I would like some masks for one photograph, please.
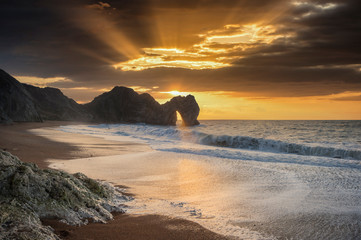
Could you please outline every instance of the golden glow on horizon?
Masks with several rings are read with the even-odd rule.
[[[181,92],[174,90],[173,91],[165,92],[159,92],[161,93],[165,93],[170,94],[174,96],[186,96],[190,94],[187,92]]]
[[[338,94],[334,94],[325,96],[303,97],[271,97],[267,98],[247,95],[247,97],[240,97],[242,93],[227,91],[210,91],[208,92],[190,92],[188,93],[194,95],[201,109],[199,117],[200,120],[211,119],[219,119],[223,120],[230,119],[269,120],[343,120],[341,119],[357,120],[361,119],[361,92],[346,92]],[[153,94],[160,103],[164,103],[169,100],[169,91],[163,93]],[[359,97],[359,100],[352,100],[353,97]],[[343,98],[348,101],[342,101]]]
[[[140,86],[129,86],[130,89],[131,87],[134,91],[143,93],[144,92],[148,92],[152,90],[152,89]]]
[[[185,96],[189,94],[194,95],[201,109],[199,119],[242,119],[287,120],[301,120],[342,119],[361,120],[361,92],[353,92],[349,91],[330,95],[306,97],[263,97],[260,95],[252,95],[249,93],[244,93],[228,91],[188,92],[175,90],[165,91],[160,91],[158,86],[149,87],[139,86],[128,86],[140,93],[146,92],[150,94],[160,103],[164,103],[174,96]],[[100,93],[109,91],[113,88],[76,87],[60,88],[65,95],[70,97],[82,104],[90,101]],[[60,81],[71,82],[71,80],[60,77],[50,78],[43,78],[27,76],[15,76],[19,81],[41,87],[45,87]],[[182,88],[181,86],[174,86],[173,89]]]
[[[324,96],[302,97],[273,97],[269,98],[245,97],[239,97],[240,93],[224,92],[211,92],[205,93],[199,92],[194,94],[201,108],[199,119],[237,119],[282,120],[317,120],[332,119],[336,120],[341,119],[361,119],[361,103],[360,99],[355,101],[349,100],[345,102],[341,99],[351,99],[354,97],[361,96],[361,92],[349,92]]]
[[[361,92],[346,92],[335,94],[322,96],[302,97],[270,97],[266,98],[258,95],[253,96],[248,93],[243,93],[227,91],[189,92],[184,92],[175,90],[167,91],[159,91],[157,85],[150,88],[142,86],[128,86],[140,93],[149,92],[159,103],[164,103],[174,96],[186,96],[190,94],[194,95],[201,109],[199,119],[237,119],[268,120],[319,120],[332,119],[336,120],[340,119],[361,120]],[[96,96],[103,92],[109,92],[111,88],[74,87],[70,88],[60,88],[65,95],[72,98],[81,104],[89,102]],[[65,78],[52,78],[40,84],[35,84],[31,81],[25,81],[30,79],[35,81],[44,80],[44,78],[16,76],[22,82],[26,82],[37,86],[44,87],[59,80],[63,80]]]

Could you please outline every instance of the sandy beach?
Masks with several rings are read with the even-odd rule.
[[[151,151],[148,145],[125,141],[125,142],[106,140],[101,138],[59,131],[54,128],[63,125],[72,125],[81,123],[69,122],[55,122],[36,123],[17,123],[10,125],[0,125],[0,148],[4,149],[17,156],[23,161],[36,163],[40,168],[49,168],[48,159],[68,160],[93,157],[110,156]],[[92,223],[86,226],[79,227],[69,226],[58,222],[54,220],[44,220],[44,224],[52,226],[62,239],[227,239],[219,234],[214,233],[191,221],[157,215],[148,215],[136,216],[124,214],[114,215],[114,219],[106,224],[102,224]]]

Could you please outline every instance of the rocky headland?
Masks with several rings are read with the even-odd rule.
[[[164,104],[160,104],[150,95],[146,93],[139,94],[130,88],[116,86],[110,91],[102,94],[94,98],[92,102],[85,104],[78,104],[72,99],[65,96],[59,89],[47,87],[41,88],[21,83],[4,71],[0,69],[0,123],[21,122],[29,122],[49,120],[68,121],[75,121],[117,123],[143,123],[161,125],[175,125],[177,120],[177,110],[180,114],[184,125],[189,126],[198,125],[199,123],[197,119],[200,109],[193,95],[189,95],[185,97],[179,96],[173,98]]]
[[[123,195],[118,189],[107,183],[96,181],[87,177],[80,173],[72,175],[61,171],[48,169],[44,170],[40,169],[33,163],[24,163],[8,152],[0,150],[0,239],[17,240],[27,239],[48,240],[58,240],[59,238],[50,227],[42,225],[41,219],[45,218],[56,219],[70,225],[83,225],[88,223],[88,221],[104,223],[113,218],[111,212],[124,212],[122,204],[130,198]]]

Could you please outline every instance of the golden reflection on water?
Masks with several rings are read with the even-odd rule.
[[[175,180],[178,184],[179,196],[187,198],[197,202],[214,195],[217,188],[222,181],[217,173],[211,170],[207,163],[191,160],[185,159],[179,162],[175,176]]]

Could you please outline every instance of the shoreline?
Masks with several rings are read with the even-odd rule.
[[[51,121],[41,123],[17,123],[10,125],[0,125],[0,148],[4,149],[17,156],[23,161],[36,163],[40,168],[44,169],[49,168],[49,164],[48,159],[57,160],[65,160],[94,157],[120,155],[128,153],[143,152],[152,150],[147,145],[130,142],[124,142],[108,140],[100,138],[78,134],[63,132],[53,129],[62,125],[71,125],[88,124],[90,123]],[[122,238],[129,239],[229,239],[224,236],[220,235],[209,230],[192,221],[158,215],[140,215],[114,214],[114,219],[110,221],[106,224],[94,223],[79,227],[66,225],[54,220],[44,220],[44,223],[51,226],[64,239],[118,239]]]

